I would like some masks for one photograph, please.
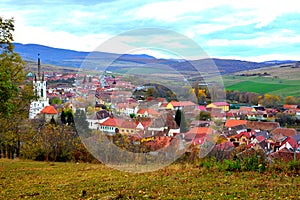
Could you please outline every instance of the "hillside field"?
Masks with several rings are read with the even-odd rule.
[[[227,90],[233,90],[245,92],[255,92],[261,94],[275,94],[280,96],[284,98],[286,96],[296,96],[294,97],[300,96],[300,77],[299,75],[299,80],[295,79],[288,79],[288,77],[284,77],[280,76],[279,78],[269,77],[263,77],[253,76],[249,77],[232,75],[226,75],[228,76],[223,76],[224,85]]]
[[[149,173],[139,174],[127,173],[114,170],[107,167],[101,164],[73,163],[55,163],[0,159],[0,199],[21,199],[25,198],[32,199],[238,199],[297,199],[300,195],[300,177],[295,176],[291,177],[283,173],[277,173],[266,172],[262,173],[256,172],[229,172],[213,170],[195,165],[189,164],[173,164],[164,169]]]

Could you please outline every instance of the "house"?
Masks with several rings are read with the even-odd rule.
[[[151,119],[146,120],[142,120],[138,119],[141,121],[136,122],[136,129],[139,130],[143,131],[147,129],[151,123]]]
[[[292,128],[283,128],[279,127],[275,129],[270,133],[273,135],[277,135],[288,136],[290,137],[297,134],[297,133],[296,129]]]
[[[135,122],[134,121],[126,120],[122,120],[120,125],[119,126],[119,133],[124,134],[122,135],[135,134],[136,130],[136,126],[137,127]]]
[[[44,116],[44,120],[45,118],[46,122],[50,122],[52,118],[56,121],[57,121],[58,117],[58,113],[56,109],[52,106],[46,106],[41,110],[40,114]]]
[[[248,131],[245,125],[236,125],[238,126],[234,126],[227,129],[223,130],[224,132],[224,136],[225,134],[227,138],[231,141],[236,141],[234,140],[230,140],[235,137],[234,136],[243,132],[250,132],[250,130]]]
[[[279,161],[289,162],[293,160],[294,160],[295,155],[296,157],[297,158],[295,159],[300,160],[300,153],[293,154],[295,153],[293,152],[292,152],[286,148],[284,148],[280,149],[280,150],[270,154],[270,156],[272,159],[281,160]]]
[[[283,108],[288,110],[291,109],[297,109],[298,107],[298,105],[293,105],[285,104],[284,103]]]
[[[139,109],[137,112],[137,117],[141,117],[152,118],[157,117],[161,114],[155,110],[151,108],[147,108],[149,109]]]
[[[268,140],[270,137],[270,136],[269,132],[265,131],[261,131],[256,133],[250,137],[251,141],[252,146],[253,145],[258,144],[262,149],[266,150],[270,150],[271,149],[270,142],[269,144]]]
[[[272,131],[277,128],[280,127],[279,123],[277,122],[269,122],[253,121],[247,121],[246,126],[247,129],[262,130],[268,131]]]
[[[278,149],[280,150],[284,148],[285,148],[292,152],[297,151],[295,152],[300,152],[300,134],[298,134],[287,138],[287,140],[284,145],[283,145]]]
[[[183,110],[181,109],[190,110],[195,110],[197,107],[198,106],[194,103],[190,101],[182,101],[178,102],[174,101],[171,101],[169,104],[168,102],[167,109],[174,110]]]
[[[199,145],[204,143],[205,142],[205,138],[207,134],[212,134],[214,130],[209,127],[194,127],[186,133],[184,135],[184,139],[186,142],[190,142],[193,145]]]
[[[227,119],[225,123],[225,127],[230,128],[240,125],[246,125],[247,124],[247,120],[235,120]]]
[[[130,116],[131,114],[135,114],[136,113],[138,108],[138,104],[136,103],[132,103],[128,102],[126,103],[118,103],[116,106],[116,110],[121,114],[125,114],[123,115]]]
[[[239,109],[239,110],[241,113],[246,114],[251,113],[256,111],[256,109],[252,107],[241,106]]]
[[[220,108],[212,108],[210,109],[211,115],[211,119],[214,121],[220,121],[225,122],[226,120],[226,113]]]
[[[92,129],[98,129],[99,127],[99,123],[101,123],[105,121],[105,120],[109,118],[110,115],[109,115],[108,111],[104,110],[99,110],[101,111],[96,112],[91,115],[87,115],[87,120],[89,123],[89,128]]]
[[[236,143],[237,141],[238,145],[244,145],[242,144],[248,145],[251,141],[251,137],[256,133],[252,131],[249,132],[245,131],[247,132],[242,132],[234,136],[236,137],[233,138],[236,138]]]
[[[104,121],[100,123],[99,124],[99,130],[102,131],[107,134],[114,135],[117,131],[118,133],[118,128],[122,122],[120,119],[116,118],[113,118],[111,117],[109,118]]]
[[[214,102],[206,106],[207,109],[215,108],[219,108],[221,109],[225,112],[229,111],[230,107],[230,105],[226,102]]]

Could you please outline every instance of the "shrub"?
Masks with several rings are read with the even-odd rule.
[[[294,161],[290,161],[288,164],[288,168],[292,173],[296,174],[300,174],[300,160],[292,160]]]

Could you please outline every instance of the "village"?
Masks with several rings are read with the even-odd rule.
[[[257,105],[246,105],[230,104],[226,102],[212,102],[205,105],[200,105],[191,101],[169,101],[165,98],[152,96],[148,91],[154,88],[150,86],[134,85],[128,81],[122,80],[122,75],[114,75],[110,72],[105,72],[99,77],[94,75],[69,73],[42,73],[39,59],[37,75],[32,73],[28,75],[34,86],[34,91],[39,99],[31,102],[29,119],[41,117],[48,121],[64,121],[66,110],[71,110],[73,114],[78,110],[84,111],[84,117],[88,124],[87,129],[101,132],[110,137],[121,135],[128,138],[130,142],[136,145],[146,144],[152,151],[169,146],[173,138],[180,136],[189,147],[187,150],[197,149],[201,150],[207,141],[214,143],[214,147],[209,154],[228,159],[234,149],[241,149],[241,153],[249,151],[260,151],[270,158],[290,161],[300,157],[300,135],[295,128],[280,125],[276,117],[279,112],[292,116],[297,120],[300,120],[300,107],[296,105],[283,105],[283,110]],[[80,127],[80,123],[76,124],[76,116],[74,124]]]

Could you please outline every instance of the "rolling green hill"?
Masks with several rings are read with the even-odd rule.
[[[257,70],[245,71],[241,72],[231,75],[227,75],[223,76],[224,86],[225,84],[226,89],[230,90],[234,90],[246,92],[254,92],[262,94],[266,93],[279,95],[279,96],[283,97],[291,95],[292,96],[300,96],[300,68],[273,66],[275,67],[262,68]],[[239,76],[242,74],[250,75],[253,74],[262,74],[267,73],[269,74],[266,76]]]

